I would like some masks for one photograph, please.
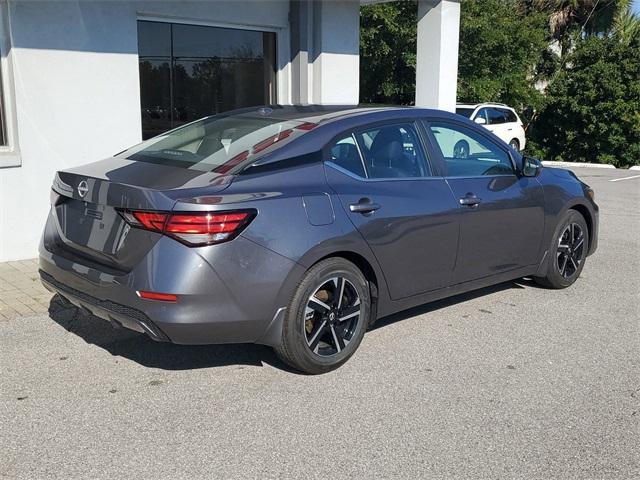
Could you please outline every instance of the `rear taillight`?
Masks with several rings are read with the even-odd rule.
[[[248,225],[257,213],[253,210],[217,212],[168,213],[164,212],[134,211],[119,211],[123,217],[131,226],[161,233],[171,237],[189,246],[200,246],[217,244],[232,240]]]

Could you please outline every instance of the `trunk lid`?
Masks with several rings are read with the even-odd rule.
[[[81,167],[58,172],[53,183],[53,190],[60,196],[53,205],[58,236],[55,244],[64,251],[82,257],[89,262],[100,264],[119,271],[130,271],[158,241],[161,235],[157,233],[130,227],[118,212],[119,209],[136,210],[171,211],[177,199],[192,196],[196,193],[215,193],[225,189],[231,182],[233,177],[211,172],[196,171],[178,167],[140,162],[115,157]]]

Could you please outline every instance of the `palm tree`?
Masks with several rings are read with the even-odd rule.
[[[561,57],[565,56],[571,49],[575,41],[579,35],[594,35],[606,33],[611,30],[618,11],[630,4],[630,0],[531,0],[533,8],[543,11],[549,15],[550,38],[558,42]]]
[[[628,45],[637,39],[640,39],[640,17],[632,11],[632,0],[623,0],[619,2],[619,9],[614,19],[612,27],[612,33],[623,44]]]

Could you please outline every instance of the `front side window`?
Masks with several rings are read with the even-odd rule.
[[[275,103],[275,33],[269,32],[146,21],[138,21],[138,46],[143,140],[197,119],[237,108]]]
[[[377,128],[356,133],[356,138],[362,154],[367,172],[369,178],[386,178],[421,177],[430,175],[424,153],[420,145],[419,138],[413,124],[396,124],[394,125],[385,125]]]
[[[475,121],[479,118],[485,119],[484,120],[483,124],[488,124],[487,108],[483,108],[479,110],[474,120]],[[475,123],[479,123],[481,122],[477,122]]]
[[[447,176],[473,176],[494,175],[515,174],[509,155],[497,145],[482,135],[462,125],[450,123],[439,123],[435,122],[428,125],[443,156]]]

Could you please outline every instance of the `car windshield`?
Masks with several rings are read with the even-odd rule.
[[[315,123],[270,118],[252,114],[223,115],[205,118],[148,140],[118,155],[133,160],[174,166],[207,172],[212,171],[223,174],[246,161],[253,161],[296,138],[315,127]]]
[[[456,108],[456,114],[461,115],[467,118],[470,118],[474,111],[474,109],[472,108]]]

